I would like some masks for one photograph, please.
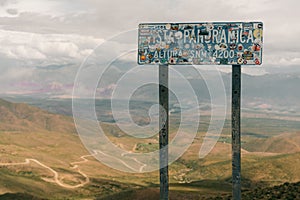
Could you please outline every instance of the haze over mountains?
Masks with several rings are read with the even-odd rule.
[[[258,76],[243,74],[242,77],[242,109],[259,111],[266,113],[288,114],[292,116],[298,116],[300,109],[300,93],[298,92],[300,83],[300,70],[293,73],[289,72],[279,73],[271,73]],[[67,99],[72,97],[72,94],[58,95],[54,92],[50,95],[47,93],[40,93],[27,95],[1,94],[2,97],[14,102],[25,102],[53,112],[71,115],[72,113],[70,100]],[[185,68],[179,66],[178,71],[183,74],[186,79],[190,82],[199,100],[199,104],[205,104],[209,106],[211,99],[206,83],[202,77],[193,69],[189,67]],[[124,75],[125,71],[111,69],[109,73],[105,76],[105,79],[96,94],[96,99],[110,99],[115,86],[114,85],[117,80]],[[157,85],[147,85],[138,89],[131,97],[132,100],[138,100],[154,102],[158,102],[158,90]],[[231,73],[221,73],[226,92],[227,102],[227,107],[230,108],[231,88]],[[205,74],[207,74],[205,78],[209,79],[209,84],[213,84],[210,87],[217,90],[215,97],[222,97],[222,86],[213,81],[218,73],[206,71]],[[184,95],[186,89],[180,82],[174,86]],[[54,105],[57,100],[63,102],[64,100],[66,104],[63,108]],[[129,86],[137,80],[144,77],[134,77],[128,84]],[[170,77],[171,81],[176,82],[176,77]],[[188,96],[185,97],[186,102],[190,101]],[[176,101],[171,95],[171,100]],[[124,98],[129,94],[123,94]],[[147,73],[143,76],[147,77]]]

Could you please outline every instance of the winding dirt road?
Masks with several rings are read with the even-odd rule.
[[[121,164],[134,171],[137,172],[137,171],[141,173],[143,172],[143,170],[147,165],[141,162],[135,158],[130,158],[140,165],[138,169],[134,168],[122,160],[114,156],[109,155],[99,150],[94,150],[94,154],[84,155],[79,158],[83,161],[79,161],[70,163],[72,165],[71,169],[75,170],[84,177],[84,181],[76,185],[72,185],[64,183],[59,179],[59,175],[57,171],[35,159],[31,158],[27,158],[26,157],[25,162],[13,163],[0,163],[0,166],[12,166],[23,165],[27,165],[33,162],[50,171],[54,175],[52,179],[46,178],[42,178],[44,181],[49,182],[53,182],[62,187],[69,189],[73,189],[81,187],[89,183],[90,181],[89,177],[84,173],[80,171],[79,166],[79,164],[87,163],[89,160],[85,158],[90,157],[92,157],[98,154],[100,154],[103,156],[108,157],[117,161],[121,163]],[[125,154],[121,155],[122,157],[126,155],[128,153],[123,153]]]
[[[53,181],[50,180],[46,178],[41,178],[45,181],[50,182],[54,182],[60,186],[69,189],[73,189],[81,187],[89,183],[90,182],[89,177],[78,169],[77,171],[85,178],[84,182],[79,183],[81,184],[73,185],[65,184],[59,180],[59,175],[57,171],[35,159],[32,159],[29,158],[25,159],[25,162],[15,163],[0,163],[0,166],[9,166],[26,165],[31,163],[29,162],[33,162],[48,170],[54,174]],[[86,156],[82,156],[81,158],[86,160],[79,162],[74,162],[76,163],[80,163],[89,161],[84,157],[93,156],[91,155],[84,155]],[[78,168],[78,165],[76,165],[71,168],[76,169]],[[71,165],[73,165],[72,162]]]

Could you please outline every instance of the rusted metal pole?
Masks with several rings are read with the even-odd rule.
[[[168,200],[169,198],[169,187],[168,164],[168,145],[169,123],[169,102],[168,79],[168,65],[159,65],[159,102],[160,106],[159,111],[159,125],[160,129],[159,133],[160,165],[160,200]]]
[[[233,200],[240,200],[241,198],[241,143],[240,122],[240,115],[241,111],[240,107],[241,103],[241,65],[233,65],[232,68],[232,190]]]

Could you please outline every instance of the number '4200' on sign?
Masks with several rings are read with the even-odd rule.
[[[138,63],[142,65],[151,64],[191,65],[231,65],[235,64],[244,65],[260,65],[262,61],[263,29],[263,22],[216,22],[214,23],[157,23],[141,24],[139,25],[138,48]]]

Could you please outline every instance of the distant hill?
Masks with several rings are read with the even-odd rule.
[[[281,153],[293,153],[300,152],[300,133],[298,132],[296,133],[284,133],[277,136],[272,137],[268,138],[257,138],[243,144],[243,148],[251,152],[260,152]]]
[[[13,103],[0,99],[0,200],[5,199],[17,200],[63,199],[92,199],[97,194],[105,195],[115,193],[129,188],[133,189],[137,186],[131,182],[135,181],[127,180],[125,184],[116,180],[112,180],[111,176],[121,177],[125,177],[124,173],[119,172],[104,165],[94,159],[82,144],[75,128],[72,117],[54,114],[32,106],[22,103]]]
[[[76,133],[72,118],[47,112],[39,108],[35,107],[22,103],[12,103],[2,99],[0,99],[0,131],[22,131],[29,132],[41,130],[61,132],[68,133]]]

